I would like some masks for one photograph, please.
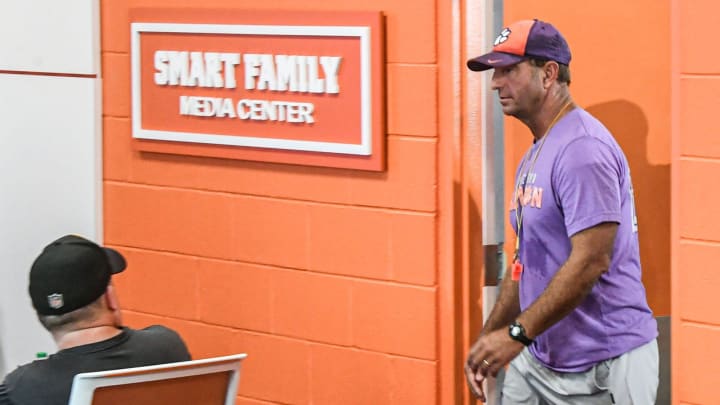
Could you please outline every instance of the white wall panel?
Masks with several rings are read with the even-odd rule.
[[[0,70],[85,74],[98,74],[98,63],[99,53],[97,44],[99,39],[98,29],[98,0],[1,0],[0,5]]]
[[[27,291],[28,274],[31,263],[44,246],[56,238],[68,233],[77,233],[99,241],[99,213],[101,189],[99,117],[96,89],[100,82],[96,79],[84,78],[0,74],[0,180],[0,305],[0,372],[9,372],[18,365],[33,359],[37,351],[55,352],[54,342],[36,319]]]

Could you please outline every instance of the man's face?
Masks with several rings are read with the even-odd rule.
[[[542,80],[542,69],[534,66],[527,60],[510,66],[494,68],[491,84],[493,90],[497,90],[501,106],[504,114],[513,116],[519,119],[528,118],[534,115],[540,107],[544,90]]]

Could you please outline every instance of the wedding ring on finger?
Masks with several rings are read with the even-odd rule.
[[[484,366],[489,368],[491,365],[492,364],[485,359],[484,360],[483,358],[482,363]]]

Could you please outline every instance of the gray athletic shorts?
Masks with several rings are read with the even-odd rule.
[[[553,371],[541,365],[526,348],[510,364],[505,377],[502,392],[502,405],[574,405],[612,404],[625,405],[654,405],[656,399],[659,375],[659,363],[657,341],[653,340],[616,358],[610,359],[597,364],[587,372],[573,373],[562,373]]]

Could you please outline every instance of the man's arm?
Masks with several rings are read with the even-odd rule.
[[[571,237],[572,249],[568,259],[558,271],[546,289],[530,307],[516,318],[524,326],[528,337],[533,338],[563,318],[579,305],[588,294],[597,280],[609,267],[617,227],[617,223],[605,222],[579,232]],[[481,334],[471,350],[466,369],[470,386],[479,398],[485,397],[481,391],[477,391],[484,376],[495,375],[524,349],[523,344],[510,338],[507,330],[499,329]]]
[[[515,320],[520,313],[519,294],[518,283],[507,275],[502,281],[498,298],[491,311],[479,335],[482,335],[506,327]]]
[[[483,359],[479,356],[479,352],[483,349],[482,337],[494,331],[502,329],[507,326],[517,317],[520,312],[518,284],[509,277],[505,277],[502,282],[499,295],[493,307],[489,316],[482,329],[478,338],[470,349],[464,370],[467,378],[468,386],[476,397],[483,401],[486,400],[482,385],[483,375],[478,373],[478,368]]]
[[[605,222],[577,233],[571,237],[572,250],[569,257],[553,278],[546,289],[517,319],[523,326],[528,337],[534,338],[565,317],[579,305],[589,293],[600,276],[609,269],[616,232],[618,227],[618,223]]]

